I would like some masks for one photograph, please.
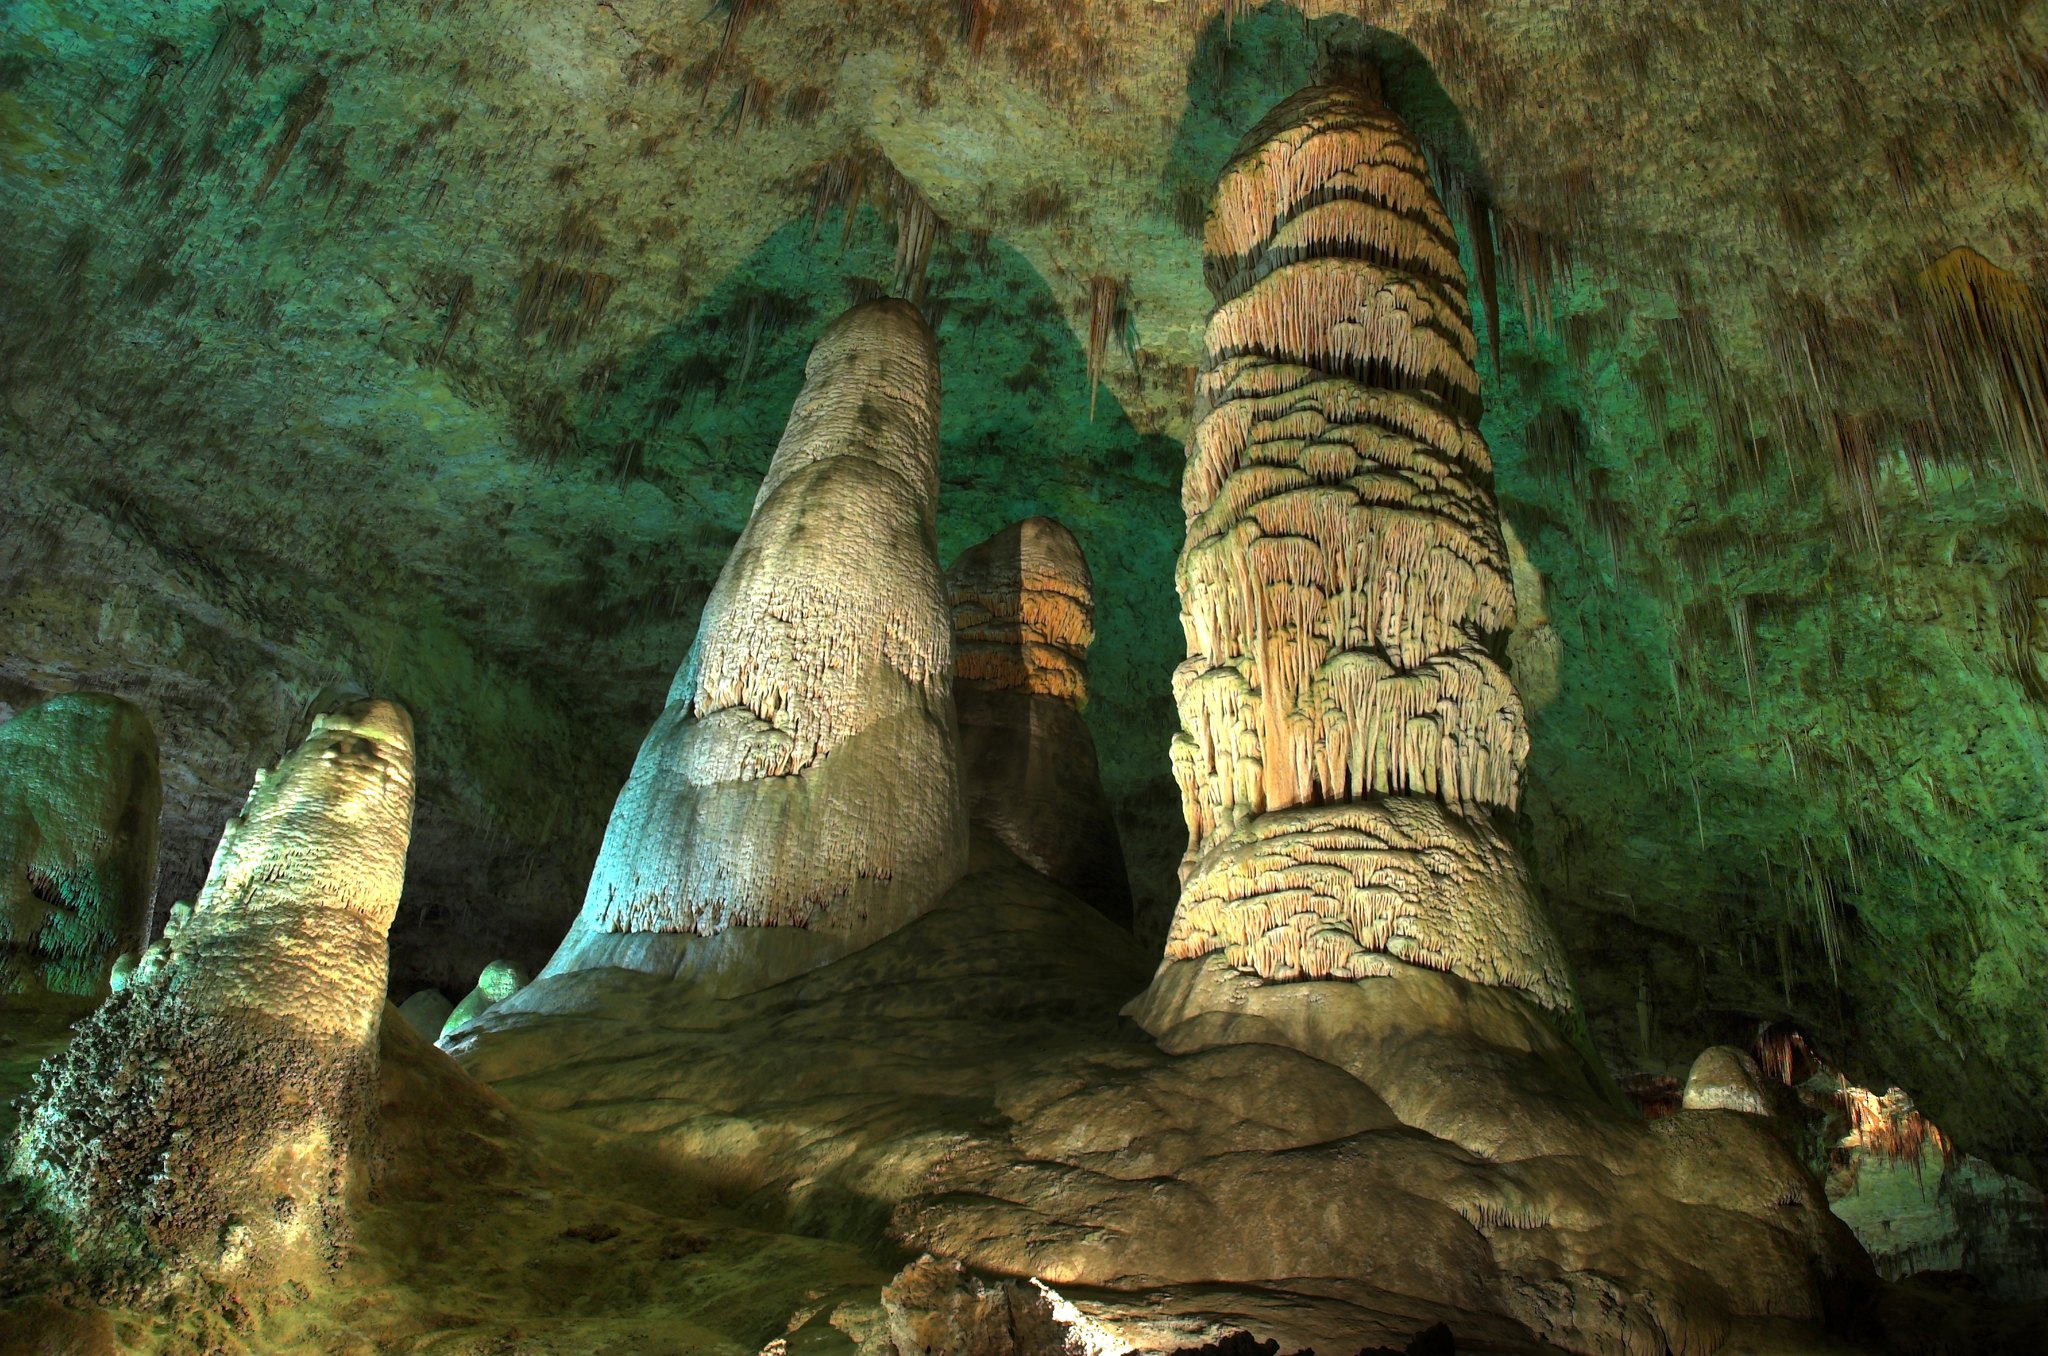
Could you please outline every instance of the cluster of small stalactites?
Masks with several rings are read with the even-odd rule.
[[[1217,298],[1182,491],[1189,532],[1177,575],[1189,656],[1174,683],[1184,731],[1174,750],[1195,861],[1211,838],[1269,810],[1373,795],[1424,794],[1457,806],[1514,807],[1528,741],[1519,700],[1498,657],[1513,620],[1513,580],[1490,487],[1491,459],[1477,430],[1476,344],[1454,237],[1415,142],[1369,90],[1324,85],[1279,105],[1224,170],[1205,237],[1207,276]]]
[[[1185,882],[1165,949],[1169,960],[1192,959],[1220,951],[1235,968],[1270,979],[1360,979],[1394,974],[1398,963],[1448,972],[1472,982],[1521,990],[1549,1008],[1570,1009],[1573,997],[1560,947],[1533,906],[1525,873],[1513,849],[1486,823],[1462,817],[1434,799],[1403,797],[1286,810],[1251,818],[1210,849]]]
[[[1055,697],[1079,709],[1086,701],[1086,650],[1094,639],[1092,579],[1077,541],[1065,526],[1047,517],[1033,517],[1005,528],[958,556],[948,574],[955,640],[955,676],[959,681]]]

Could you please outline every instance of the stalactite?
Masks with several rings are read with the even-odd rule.
[[[1173,678],[1182,727],[1171,754],[1191,840],[1167,955],[1182,960],[1221,950],[1233,965],[1270,979],[1387,974],[1389,957],[1523,990],[1553,1008],[1571,1003],[1560,952],[1529,898],[1522,868],[1488,822],[1492,810],[1515,807],[1528,739],[1521,703],[1500,658],[1515,616],[1512,574],[1491,491],[1491,458],[1478,432],[1477,344],[1454,236],[1414,141],[1369,89],[1331,84],[1292,96],[1261,122],[1223,172],[1205,232],[1205,274],[1215,298],[1182,486],[1188,533],[1176,574],[1189,657]]]
[[[1090,323],[1087,350],[1087,370],[1090,392],[1090,419],[1093,420],[1108,347],[1112,340],[1122,337],[1127,323],[1126,288],[1123,281],[1106,275],[1098,275],[1090,279],[1089,290]]]
[[[896,222],[896,236],[894,290],[896,295],[916,303],[922,302],[929,258],[941,223],[936,213],[916,186],[891,167],[890,194]]]
[[[283,121],[255,193],[255,201],[262,202],[291,155],[307,126],[325,110],[329,86],[328,76],[321,72],[313,76],[295,93],[285,106]]]
[[[2048,503],[2048,306],[2035,288],[1967,247],[1957,247],[1920,273],[1916,281],[1926,347],[1940,392],[1952,402],[1974,401],[1981,406],[2020,483],[2039,501]]]

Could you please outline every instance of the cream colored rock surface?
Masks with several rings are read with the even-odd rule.
[[[315,718],[308,736],[274,768],[258,772],[245,808],[226,825],[208,877],[187,918],[145,953],[137,968],[137,984],[157,975],[192,1009],[209,1014],[258,1013],[311,1035],[369,1048],[384,1004],[388,960],[386,939],[402,890],[414,799],[413,729],[409,714],[392,702],[366,701]]]
[[[1037,517],[1014,524],[961,553],[948,572],[957,664],[955,689],[969,817],[1032,868],[1073,890],[1121,925],[1131,924],[1132,901],[1122,848],[1098,767],[1095,742],[1079,712],[1086,700],[1086,651],[1093,638],[1093,584],[1084,556],[1072,533],[1053,519]]]
[[[199,900],[175,910],[165,935],[146,952],[127,986],[84,1023],[69,1047],[39,1070],[8,1168],[87,1260],[115,1267],[140,1265],[233,1279],[338,1256],[347,1238],[347,1209],[366,1182],[372,1144],[378,1029],[385,1008],[386,937],[402,887],[414,797],[413,730],[406,711],[389,702],[367,701],[316,718],[304,742],[256,781],[242,814],[229,822]]]
[[[157,737],[142,710],[119,698],[94,693],[68,693],[49,698],[0,725],[0,993],[54,992],[104,996],[109,970],[118,953],[139,949],[145,939],[157,874],[157,834],[161,798]]]
[[[1762,1074],[1752,1057],[1732,1047],[1718,1046],[1704,1051],[1691,1066],[1682,1092],[1682,1106],[1687,1110],[1725,1110],[1760,1116],[1772,1115],[1771,1103],[1764,1090]]]
[[[617,801],[582,911],[548,972],[615,965],[738,985],[772,981],[866,942],[921,913],[964,867],[966,843],[952,689],[952,624],[935,548],[939,382],[932,336],[915,309],[897,300],[855,306],[821,336],[749,521],[712,591],[693,647]]]
[[[549,975],[491,1011],[450,1044],[461,1062],[518,1107],[624,1137],[686,1180],[719,1183],[803,1233],[868,1246],[883,1238],[997,1279],[1038,1277],[1126,1350],[1171,1351],[1244,1329],[1289,1351],[1399,1346],[1440,1320],[1475,1351],[1709,1349],[1731,1337],[1755,1350],[1820,1350],[1817,1323],[1868,1278],[1863,1260],[1804,1171],[1758,1122],[1688,1112],[1648,1126],[1608,1097],[1549,1016],[1518,994],[1416,966],[1368,983],[1262,984],[1214,955],[1169,966],[1139,1014],[1165,1034],[1157,1044],[1117,1017],[1118,1002],[1144,985],[1145,955],[1077,899],[985,846],[988,861],[929,913],[871,946],[782,985],[729,999],[619,970]]]
[[[1190,839],[1166,952],[1171,960],[1221,952],[1234,967],[1273,980],[1362,979],[1411,963],[1522,991],[1554,1010],[1573,1005],[1563,957],[1491,815],[1516,808],[1529,737],[1521,700],[1503,662],[1515,614],[1515,583],[1478,422],[1477,349],[1455,237],[1415,140],[1369,87],[1320,84],[1284,100],[1247,135],[1221,175],[1205,231],[1205,276],[1215,298],[1182,488],[1188,531],[1177,573],[1188,654],[1171,683],[1183,726],[1170,751]]]

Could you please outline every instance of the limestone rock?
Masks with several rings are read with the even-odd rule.
[[[449,1042],[457,1059],[519,1107],[626,1139],[700,1181],[746,1184],[816,1236],[852,1247],[900,1246],[932,1254],[917,1301],[892,1286],[911,1334],[1009,1332],[1015,1287],[1037,1278],[1098,1333],[1088,1351],[1177,1352],[1245,1333],[1284,1352],[1402,1348],[1437,1323],[1448,1323],[1463,1350],[1824,1350],[1818,1334],[1857,1305],[1869,1270],[1812,1179],[1765,1123],[1743,1116],[1675,1116],[1647,1125],[1603,1092],[1556,1017],[1521,992],[1410,964],[1369,983],[1271,983],[1241,972],[1218,953],[1169,964],[1133,1012],[1160,1040],[1117,1020],[1118,995],[1138,991],[1150,966],[1133,939],[1041,875],[1007,863],[976,870],[911,925],[784,985],[727,998],[612,969],[544,976]]]
[[[139,708],[114,696],[72,692],[48,698],[0,725],[0,994],[45,991],[87,995],[107,993],[110,966],[119,953],[142,946],[156,882],[160,791],[157,736]]]
[[[414,797],[412,726],[403,708],[367,700],[316,719],[304,742],[256,781],[242,814],[228,823],[200,898],[178,909],[125,988],[83,1024],[71,1046],[39,1071],[9,1166],[43,1208],[74,1236],[81,1255],[112,1264],[137,1260],[221,1276],[261,1275],[282,1264],[328,1257],[346,1235],[347,1198],[365,1173],[375,1102],[377,1042],[387,971],[386,939],[402,886]]]
[[[1520,867],[1486,820],[1517,805],[1529,734],[1504,658],[1515,613],[1514,575],[1491,488],[1491,458],[1478,431],[1477,352],[1456,241],[1416,142],[1369,88],[1324,84],[1284,100],[1249,134],[1222,173],[1205,233],[1205,274],[1215,298],[1182,489],[1188,531],[1177,573],[1188,656],[1172,680],[1183,729],[1171,751],[1190,839],[1167,955],[1182,960],[1220,949],[1235,966],[1270,979],[1365,978],[1407,961],[1522,990],[1551,1008],[1572,1003],[1560,950],[1529,894]]]
[[[1763,1074],[1749,1055],[1732,1047],[1716,1046],[1706,1050],[1695,1060],[1687,1076],[1682,1096],[1682,1107],[1686,1110],[1726,1110],[1761,1116],[1772,1115],[1771,1104],[1763,1089]]]
[[[1086,701],[1086,652],[1094,637],[1093,581],[1079,544],[1065,525],[1044,516],[1018,521],[960,554],[948,572],[947,580],[953,613],[957,680],[978,682],[988,688],[1028,691],[1058,698],[1079,709]]]
[[[1277,981],[1300,978],[1361,979],[1416,965],[1526,992],[1550,1008],[1571,1006],[1568,969],[1554,936],[1543,927],[1517,854],[1487,823],[1459,817],[1435,801],[1401,797],[1267,813],[1254,819],[1207,853],[1187,881],[1165,945],[1168,961],[1192,959],[1219,950],[1238,969]]]
[[[897,300],[854,307],[821,336],[749,521],[712,591],[691,651],[616,803],[582,911],[548,972],[613,964],[738,984],[771,982],[888,932],[921,912],[963,869],[966,839],[953,694],[952,626],[935,549],[939,392],[934,341],[917,310]]]
[[[412,995],[398,1006],[398,1011],[410,1027],[431,1041],[438,1038],[455,1007],[439,989],[426,989]]]
[[[1070,1356],[1080,1345],[1069,1341],[1068,1325],[1056,1317],[1046,1291],[1018,1280],[984,1281],[971,1275],[956,1262],[941,1261],[927,1254],[905,1268],[880,1295],[890,1339],[901,1356]]]
[[[1014,524],[959,555],[948,573],[955,631],[957,704],[969,819],[992,834],[1026,864],[1074,890],[1112,919],[1128,927],[1132,911],[1128,877],[1110,805],[1103,791],[1093,739],[1080,711],[1086,700],[1086,650],[1093,637],[1093,587],[1086,561],[1071,533],[1055,520],[1039,517]]]
[[[487,965],[481,973],[476,987],[446,1015],[446,1021],[431,1034],[430,1038],[452,1033],[471,1022],[494,1004],[510,997],[529,982],[529,976],[510,960],[499,959]]]

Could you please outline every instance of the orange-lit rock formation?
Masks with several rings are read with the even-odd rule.
[[[740,986],[773,981],[867,942],[915,917],[960,873],[967,849],[954,712],[952,623],[935,549],[939,383],[933,337],[915,308],[894,299],[856,306],[820,337],[751,516],[708,599],[694,645],[616,803],[581,914],[548,972],[614,965],[657,973],[715,975]]]
[[[1455,239],[1415,142],[1368,89],[1324,85],[1289,98],[1255,129],[1223,173],[1205,235],[1206,275],[1216,298],[1182,492],[1188,530],[1178,574],[1189,657],[1173,677],[1183,728],[1172,754],[1191,840],[1167,956],[1187,960],[1221,950],[1235,967],[1268,978],[1365,978],[1404,961],[1523,990],[1554,1009],[1571,1005],[1561,952],[1529,899],[1522,867],[1489,818],[1516,805],[1528,738],[1520,702],[1502,659],[1515,601],[1478,415],[1475,339]]]
[[[1101,782],[1093,739],[1080,712],[1086,701],[1086,651],[1094,636],[1092,579],[1079,545],[1063,524],[1037,516],[1012,525],[959,555],[949,572],[956,645],[956,690],[970,821],[988,830],[1026,864],[1067,887],[1119,922],[1130,923],[1131,901],[1121,846]]]

